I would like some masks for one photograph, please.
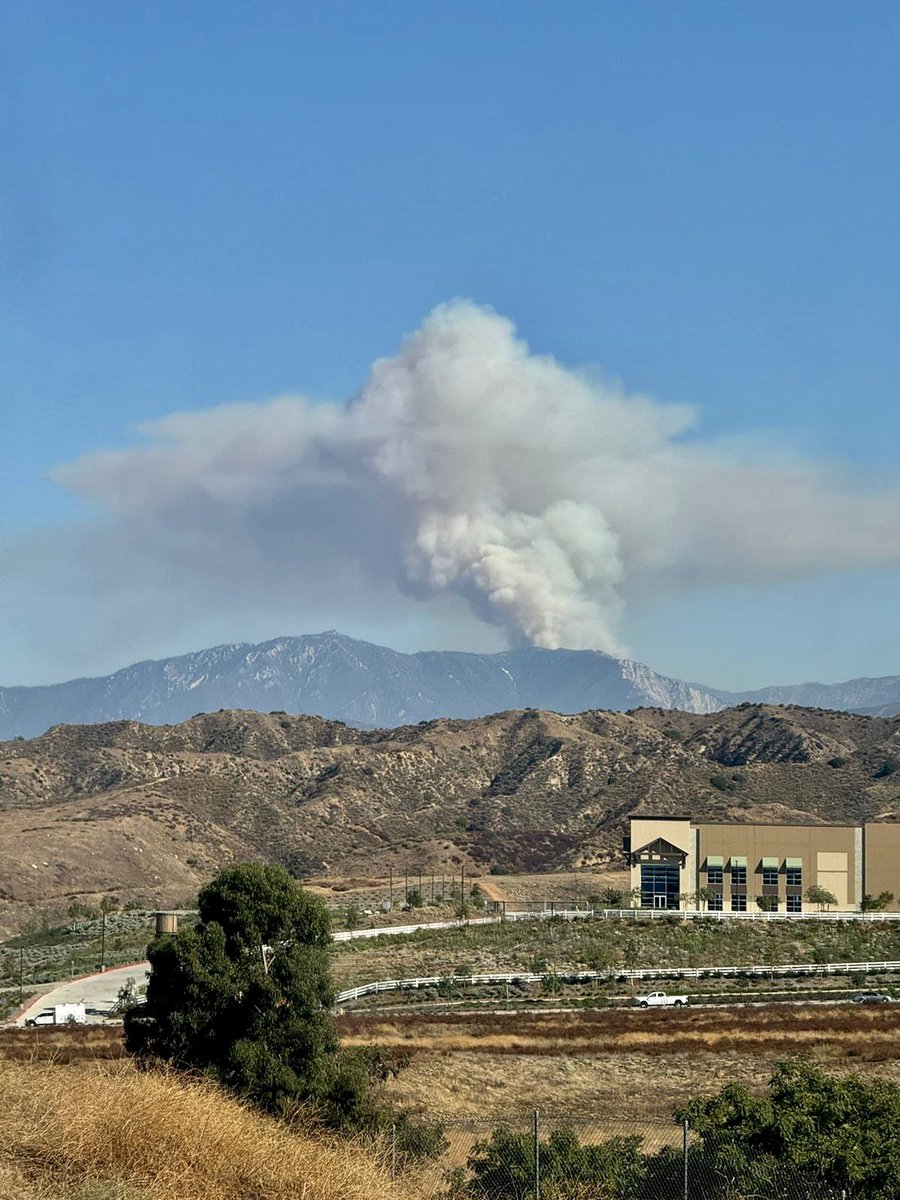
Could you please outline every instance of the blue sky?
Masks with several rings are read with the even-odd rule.
[[[131,594],[119,629],[109,630],[109,598],[57,573],[49,587],[46,561],[76,531],[107,520],[48,473],[96,450],[134,445],[139,422],[296,392],[338,402],[360,388],[374,359],[391,353],[437,303],[462,296],[509,316],[533,350],[700,414],[696,437],[778,449],[887,493],[898,489],[900,212],[900,9],[891,3],[478,3],[155,3],[13,3],[0,18],[5,60],[0,85],[0,253],[0,563],[0,683],[43,682],[205,644],[332,627],[406,648],[500,644],[499,634],[467,626],[452,603],[419,620],[385,602],[350,614],[328,599],[212,605],[213,585],[170,603],[161,578],[151,621]],[[622,616],[622,637],[633,655],[669,673],[731,687],[900,672],[896,635],[898,560],[886,560],[789,579],[729,581],[636,594]]]

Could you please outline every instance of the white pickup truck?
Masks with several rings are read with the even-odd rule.
[[[669,995],[665,992],[655,991],[648,994],[634,997],[634,1001],[639,1007],[644,1008],[660,1006],[667,1006],[678,1007],[688,1005],[689,1000],[687,995]]]
[[[25,1021],[25,1026],[76,1024],[85,1024],[87,1019],[84,1004],[61,1004],[43,1010]]]

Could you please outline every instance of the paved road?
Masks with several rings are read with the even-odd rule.
[[[85,1005],[89,1023],[99,1023],[108,1019],[108,1015],[117,998],[119,990],[124,986],[129,978],[133,978],[138,986],[144,984],[149,965],[146,961],[137,965],[112,969],[104,973],[54,985],[50,985],[51,989],[34,1001],[16,1020],[17,1025],[24,1025],[26,1020],[35,1016],[46,1008],[61,1004],[81,1003]]]
[[[135,965],[112,969],[102,974],[53,984],[18,1016],[15,1023],[21,1025],[47,1008],[66,1003],[82,1003],[86,1006],[88,1022],[99,1023],[109,1018],[109,1011],[115,1003],[120,990],[131,977],[139,987],[146,982],[149,963],[143,962]],[[422,929],[435,929],[456,927],[466,923],[461,921],[444,921],[408,925],[386,926],[378,928],[336,932],[333,936],[335,941],[342,941],[412,933]],[[495,917],[471,918],[469,924],[492,923],[500,919]]]

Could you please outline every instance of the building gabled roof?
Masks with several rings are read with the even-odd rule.
[[[632,851],[632,855],[639,855],[645,853],[653,854],[686,856],[688,851],[675,845],[663,837],[658,837],[652,841]]]

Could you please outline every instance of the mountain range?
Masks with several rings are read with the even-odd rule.
[[[167,659],[141,662],[104,677],[78,679],[50,686],[0,687],[0,739],[37,736],[55,724],[99,723],[124,719],[156,724],[175,724],[199,712],[238,709],[313,714],[365,728],[391,727],[444,717],[473,718],[507,710],[537,708],[568,714],[597,709],[626,711],[644,706],[703,714],[741,703],[792,704],[887,716],[900,712],[900,676],[855,680],[835,685],[805,684],[736,693],[668,678],[640,663],[594,651],[548,650],[530,647],[491,654],[439,651],[405,654],[330,631],[322,634],[280,638],[259,644],[230,644]]]

